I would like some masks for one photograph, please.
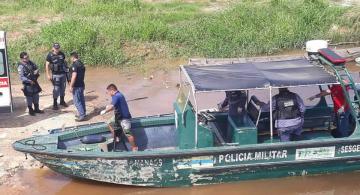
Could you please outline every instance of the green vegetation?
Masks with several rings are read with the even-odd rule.
[[[301,48],[306,40],[313,39],[329,39],[334,42],[341,41],[358,41],[360,37],[360,15],[356,7],[338,7],[324,0],[245,0],[237,3],[233,2],[228,6],[219,11],[210,8],[215,5],[224,5],[224,2],[210,1],[201,1],[197,3],[187,3],[183,1],[176,1],[149,3],[137,0],[18,0],[12,1],[6,0],[0,3],[0,17],[5,18],[12,15],[17,15],[19,22],[4,22],[4,30],[11,32],[22,32],[22,36],[10,39],[9,49],[11,62],[17,61],[18,53],[23,50],[29,51],[35,61],[43,65],[45,56],[53,42],[59,42],[67,53],[77,50],[88,65],[102,65],[120,67],[143,63],[144,60],[162,58],[186,58],[195,56],[208,57],[236,57],[265,54],[272,54],[284,50]],[[25,31],[21,27],[31,28],[33,25],[35,30]],[[51,22],[42,22],[46,19]]]

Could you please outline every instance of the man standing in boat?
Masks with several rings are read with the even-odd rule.
[[[242,90],[238,90],[240,91],[226,91],[226,96],[224,100],[220,105],[219,103],[219,110],[224,110],[225,107],[229,105],[229,110],[228,112],[229,116],[235,116],[244,111],[245,109],[246,99],[247,101],[246,91]],[[238,110],[241,109],[241,111]]]
[[[222,111],[228,106],[229,106],[228,113],[228,117],[240,117],[240,113],[244,112],[247,99],[246,91],[240,90],[236,91],[227,91],[225,92],[226,96],[222,103],[218,104],[218,107],[220,111]],[[233,136],[231,131],[229,130],[231,129],[226,129],[225,133],[224,131],[225,137],[227,142],[231,142],[232,136]]]
[[[106,109],[102,110],[99,114],[103,115],[110,111],[114,110],[114,115],[108,122],[108,126],[113,135],[115,143],[118,142],[123,141],[125,140],[123,140],[118,139],[123,137],[122,134],[125,133],[131,146],[133,151],[135,151],[138,149],[135,143],[135,139],[131,133],[131,123],[130,118],[131,120],[131,115],[129,111],[128,105],[124,96],[117,88],[115,84],[111,84],[106,88],[107,90],[107,94],[111,96],[112,100],[111,104],[106,106]],[[119,131],[114,131],[117,130]]]
[[[44,111],[40,110],[39,107],[39,94],[42,90],[37,80],[39,76],[39,70],[36,64],[31,61],[29,55],[25,52],[21,52],[20,55],[20,61],[18,65],[18,72],[21,80],[23,84],[23,89],[22,89],[25,96],[29,111],[29,115],[34,116],[35,116],[35,113],[44,113]],[[34,108],[31,106],[34,105]]]
[[[277,130],[279,135],[282,142],[293,140],[297,140],[301,139],[302,127],[304,122],[304,118],[305,106],[300,96],[295,93],[291,92],[286,88],[279,88],[279,93],[272,97],[272,110],[274,111],[275,127]],[[257,100],[255,103],[260,106],[263,111],[270,110],[270,105]]]
[[[311,101],[315,99],[315,98],[319,98],[323,96],[331,95],[332,101],[333,99],[335,117],[336,117],[337,132],[336,136],[341,137],[346,137],[349,135],[350,121],[349,123],[350,113],[350,108],[346,100],[345,95],[342,88],[340,84],[333,84],[328,90],[324,90],[320,92],[320,93],[309,98],[307,98]],[[343,82],[347,83],[347,80]]]

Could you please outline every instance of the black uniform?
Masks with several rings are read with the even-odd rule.
[[[241,90],[239,91],[226,91],[226,96],[225,100],[221,103],[220,108],[221,109],[225,108],[228,104],[229,105],[228,116],[231,117],[235,117],[239,116],[239,109],[240,107],[242,113],[245,109],[245,106],[247,98],[246,92]],[[227,142],[231,142],[232,140],[232,131],[229,129],[231,128],[226,128],[225,131],[221,132],[225,135],[225,138]]]
[[[79,119],[84,119],[84,118],[86,115],[86,108],[84,94],[85,82],[84,84],[85,72],[85,67],[83,63],[79,60],[76,60],[72,65],[71,69],[71,73],[76,72],[76,79],[73,88],[73,100],[79,114]]]
[[[276,95],[275,96],[276,104],[275,115],[275,119],[277,120],[292,119],[296,118],[301,117],[302,114],[301,114],[297,98],[295,93],[289,92],[291,91],[287,91],[285,92],[280,93]]]
[[[72,65],[71,70],[71,75],[74,72],[78,73],[77,74],[77,76],[73,87],[85,87],[84,78],[85,80],[85,71],[86,69],[83,63],[79,60],[75,61]]]
[[[223,108],[229,105],[229,115],[232,116],[239,114],[239,108],[241,108],[241,111],[244,111],[247,98],[246,93],[245,91],[226,91],[226,97],[225,99],[220,106],[220,108]]]
[[[54,102],[60,95],[60,104],[65,103],[64,100],[66,84],[66,81],[68,76],[67,74],[68,70],[65,59],[65,54],[62,52],[60,50],[58,54],[54,54],[53,52],[49,52],[46,58],[46,59],[50,64],[50,68],[52,72],[52,80],[54,88],[53,90],[53,94]]]

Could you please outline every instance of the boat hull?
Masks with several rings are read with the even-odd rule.
[[[179,153],[157,154],[146,155],[146,152],[138,152],[139,155],[124,157],[103,157],[99,156],[95,157],[84,157],[72,155],[57,155],[33,153],[31,155],[51,169],[62,174],[75,177],[116,184],[140,186],[165,187],[172,187],[213,184],[259,179],[324,174],[360,170],[360,140],[340,142],[336,144],[320,144],[318,143],[280,147],[273,146],[265,148],[258,147],[245,149],[237,148],[232,148],[222,151],[214,149],[213,151],[205,150],[191,153],[191,151]]]

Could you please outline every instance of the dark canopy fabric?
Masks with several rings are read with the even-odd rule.
[[[183,66],[186,72],[194,85],[196,91],[220,91],[233,90],[248,89],[274,87],[284,87],[308,85],[328,84],[337,83],[336,77],[327,72],[321,67],[311,64],[305,59],[294,59],[294,60],[262,62],[254,62],[220,65],[209,65],[203,66],[195,65]]]

